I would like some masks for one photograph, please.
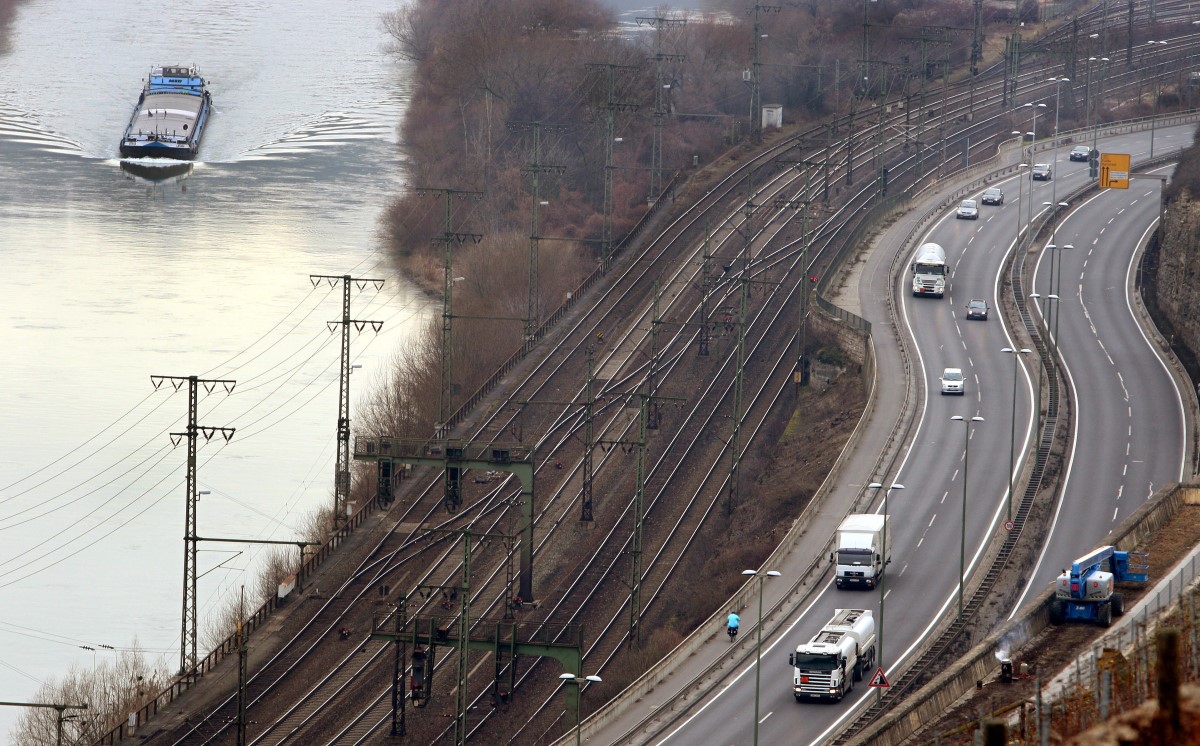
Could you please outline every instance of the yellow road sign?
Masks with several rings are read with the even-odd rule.
[[[1129,189],[1130,154],[1102,153],[1100,157],[1099,168],[1099,187],[1108,188]]]

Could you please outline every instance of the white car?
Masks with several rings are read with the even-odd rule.
[[[945,395],[950,394],[965,395],[965,379],[962,370],[958,368],[945,368],[940,379],[941,385],[941,394]]]
[[[967,219],[974,220],[978,218],[978,206],[976,200],[970,199],[966,199],[961,201],[956,214],[956,219]]]

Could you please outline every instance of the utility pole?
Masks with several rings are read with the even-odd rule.
[[[975,96],[979,62],[982,58],[983,32],[983,0],[973,0],[973,28],[970,71],[971,76],[969,118],[973,119]]]
[[[731,458],[729,484],[726,503],[726,513],[730,517],[740,498],[739,492],[740,450],[740,422],[742,414],[743,384],[743,374],[745,362],[745,341],[746,321],[750,286],[754,282],[750,277],[752,246],[754,236],[753,221],[754,213],[758,206],[754,201],[754,178],[756,171],[752,171],[747,178],[749,196],[744,207],[744,219],[741,227],[736,228],[744,239],[741,273],[737,347],[736,351],[737,363],[734,392],[733,430],[730,445],[730,454]],[[776,159],[775,163],[785,162]]]
[[[168,434],[176,447],[186,437],[188,447],[186,470],[183,599],[181,634],[180,676],[193,677],[198,663],[197,648],[197,504],[199,498],[196,473],[197,439],[202,435],[207,442],[218,432],[228,444],[236,428],[204,426],[197,425],[198,392],[201,385],[210,394],[220,385],[229,395],[237,382],[230,379],[202,379],[196,376],[171,376],[151,375],[153,389],[158,390],[164,382],[170,382],[176,392],[186,384],[188,389],[188,422],[186,431]]]
[[[615,133],[615,112],[637,111],[638,105],[626,102],[620,102],[615,99],[616,91],[616,70],[638,70],[637,66],[621,65],[613,63],[589,63],[588,67],[606,69],[608,88],[606,102],[604,106],[606,113],[604,191],[602,249],[601,268],[606,272],[610,265],[612,248],[613,174],[613,148]]]
[[[341,358],[339,392],[339,414],[337,430],[337,463],[335,467],[335,498],[333,516],[333,528],[335,532],[344,526],[348,518],[348,499],[351,487],[349,446],[350,436],[350,375],[352,370],[350,360],[350,330],[352,326],[360,332],[369,326],[376,334],[382,327],[383,322],[352,319],[350,308],[350,293],[352,284],[360,291],[371,285],[378,291],[382,290],[384,279],[353,278],[349,275],[338,276],[326,275],[310,275],[310,280],[315,288],[323,280],[332,287],[340,281],[343,287],[342,320],[326,322],[331,333],[341,327]]]
[[[508,125],[514,129],[527,129],[533,131],[533,162],[521,170],[531,175],[531,189],[532,195],[527,312],[524,334],[524,343],[527,349],[532,347],[536,330],[540,322],[540,287],[538,266],[540,249],[539,242],[541,238],[539,231],[540,177],[542,173],[560,175],[567,173],[565,167],[551,164],[542,164],[540,159],[541,133],[543,129],[566,130],[566,125],[548,124],[538,121],[531,122],[513,122]]]
[[[760,56],[762,35],[760,14],[781,11],[782,6],[774,5],[764,5],[757,0],[754,7],[747,12],[753,12],[753,29],[752,62],[749,82],[751,90],[750,113],[750,128],[751,142],[755,144],[761,142],[762,117],[761,108],[761,61]]]
[[[701,294],[701,302],[699,308],[699,317],[698,354],[706,357],[709,353],[710,334],[709,330],[708,303],[713,283],[713,279],[710,273],[711,266],[710,241],[710,227],[706,218],[704,233],[704,240],[702,253],[701,280],[700,286]]]
[[[236,746],[246,746],[247,705],[248,663],[248,638],[242,622],[246,618],[244,606],[245,596],[243,585],[239,601],[239,611],[236,629],[236,643],[238,659],[237,729]]]
[[[88,703],[79,704],[79,705],[19,702],[0,702],[0,706],[28,707],[53,709],[57,711],[57,721],[56,746],[62,746],[63,742],[63,732],[64,711],[69,709],[76,710],[88,710]],[[67,716],[73,718],[78,716]]]
[[[452,404],[452,363],[453,359],[452,342],[453,311],[452,304],[454,278],[452,274],[452,245],[461,245],[467,241],[477,244],[483,239],[481,234],[458,232],[453,231],[453,203],[454,199],[482,200],[484,193],[448,188],[417,188],[417,193],[421,195],[441,195],[444,199],[444,227],[442,236],[432,239],[443,244],[444,293],[442,318],[440,382],[438,422],[435,426],[435,437],[445,437]]]
[[[639,26],[645,24],[653,25],[656,31],[656,52],[654,58],[656,62],[655,102],[653,130],[650,191],[649,196],[651,200],[656,202],[661,193],[662,165],[662,132],[667,111],[664,106],[663,92],[670,87],[663,82],[663,62],[680,62],[686,59],[686,55],[664,53],[664,29],[670,27],[681,27],[687,24],[686,19],[655,16],[653,17],[637,17],[636,22]]]
[[[593,522],[593,493],[594,463],[593,452],[595,444],[594,427],[594,408],[595,404],[594,383],[594,348],[590,345],[586,349],[588,371],[585,386],[584,419],[584,448],[582,469],[581,508],[580,521],[585,522]]]
[[[653,287],[653,295],[650,337],[650,356],[647,379],[647,388],[648,394],[652,401],[647,425],[648,429],[657,429],[660,421],[660,415],[657,402],[654,400],[657,394],[657,377],[659,362],[658,337],[660,324],[663,323],[660,318],[661,285],[659,280],[655,279]]]
[[[470,613],[471,589],[471,557],[473,549],[472,540],[500,539],[507,545],[513,540],[505,534],[473,532],[470,528],[460,529],[442,529],[434,528],[430,531],[458,535],[463,538],[464,550],[462,568],[463,573],[461,584],[456,586],[430,585],[422,585],[421,589],[454,590],[460,594],[461,602],[458,617],[457,662],[457,679],[455,705],[454,742],[456,746],[465,745],[467,740],[467,728],[466,717],[470,702],[468,687],[469,671]]]
[[[803,245],[801,260],[802,277],[799,287],[800,294],[799,313],[796,338],[796,366],[793,377],[797,387],[807,386],[809,379],[809,362],[807,356],[807,325],[810,284],[816,278],[810,278],[808,254],[811,243],[811,237],[808,227],[809,214],[812,201],[809,196],[812,169],[824,165],[817,162],[806,160],[798,162],[805,167],[805,187],[798,199],[775,201],[778,208],[803,208],[801,229]]]
[[[638,392],[630,395],[639,397],[639,424],[638,439],[634,441],[600,441],[603,445],[616,446],[632,446],[636,448],[636,477],[631,545],[630,616],[629,622],[628,639],[631,644],[640,643],[640,617],[642,608],[640,598],[642,573],[642,536],[644,521],[645,475],[645,453],[646,449],[649,411],[649,402],[653,399],[660,398],[647,393]],[[675,402],[684,400],[672,398]]]

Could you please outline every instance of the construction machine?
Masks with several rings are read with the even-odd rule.
[[[1065,570],[1057,577],[1055,597],[1050,601],[1049,613],[1051,624],[1061,624],[1069,620],[1093,621],[1104,627],[1111,626],[1113,616],[1121,616],[1124,612],[1124,597],[1113,589],[1116,582],[1146,582],[1148,575],[1148,553],[1116,550],[1112,545],[1099,548],[1076,560],[1069,571]]]

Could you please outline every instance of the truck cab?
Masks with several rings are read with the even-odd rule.
[[[912,295],[917,296],[943,297],[946,291],[947,277],[948,272],[945,251],[938,243],[928,242],[920,246],[910,267],[912,274]]]
[[[840,700],[853,690],[854,682],[862,679],[864,675],[875,663],[875,626],[872,611],[864,609],[836,609],[833,618],[808,642],[800,645],[788,657],[793,670],[792,690],[797,703],[809,698]]]
[[[885,556],[886,545],[884,535],[889,518],[879,514],[851,514],[846,517],[837,529],[835,550],[831,559],[835,565],[835,584],[838,589],[854,588],[875,589],[881,580],[885,567],[890,558]]]

